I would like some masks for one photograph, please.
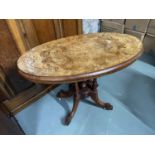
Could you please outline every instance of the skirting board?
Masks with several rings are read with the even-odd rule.
[[[57,87],[59,85],[42,85],[36,84],[34,85],[28,89],[27,89],[19,94],[13,98],[9,100],[5,100],[1,105],[2,105],[2,109],[9,115],[14,115],[18,112],[19,112],[38,99],[51,90]]]

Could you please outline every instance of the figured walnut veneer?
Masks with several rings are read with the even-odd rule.
[[[80,76],[87,77],[89,73],[93,73],[94,76],[102,74],[107,72],[111,72],[111,69],[116,67],[121,64],[127,65],[138,57],[142,51],[143,47],[141,41],[137,38],[130,35],[125,34],[113,33],[95,33],[93,34],[88,34],[69,37],[60,39],[43,44],[36,47],[32,49],[20,57],[17,64],[19,69],[28,79],[30,74],[32,80],[36,80],[38,76],[39,77],[44,77],[38,80],[42,82],[45,81],[52,82],[57,81],[58,84],[63,81],[64,77],[71,80],[80,79]],[[71,75],[73,78],[70,79]]]
[[[65,120],[65,124],[68,125],[71,121],[78,107],[80,99],[83,99],[89,97],[95,102],[97,106],[107,110],[111,110],[114,108],[111,104],[103,102],[99,99],[97,88],[98,84],[96,78],[104,74],[108,74],[121,69],[129,65],[139,57],[142,52],[143,46],[140,40],[135,37],[126,34],[112,33],[97,33],[95,34],[90,34],[75,36],[64,38],[46,43],[36,47],[32,49],[21,57],[18,61],[18,65],[19,71],[24,77],[30,80],[35,82],[46,83],[70,83],[69,91],[65,91],[61,90],[58,94],[60,98],[73,96],[74,101],[72,109],[68,114]]]

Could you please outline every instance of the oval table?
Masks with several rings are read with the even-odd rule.
[[[140,56],[143,51],[143,46],[141,41],[137,38],[133,36],[125,34],[113,33],[95,33],[91,34],[87,34],[74,36],[63,38],[46,43],[33,48],[21,56],[18,60],[17,64],[19,73],[27,79],[36,83],[47,84],[54,84],[69,83],[69,90],[65,91],[61,90],[57,95],[58,97],[63,98],[69,97],[73,96],[74,101],[72,109],[70,113],[66,116],[65,123],[67,125],[70,123],[76,111],[79,104],[80,99],[85,99],[83,98],[90,97],[95,102],[97,106],[107,110],[112,110],[112,105],[108,103],[105,103],[99,99],[97,88],[98,86],[96,78],[102,76],[106,74],[110,74],[114,72],[122,69],[126,67],[132,63]]]

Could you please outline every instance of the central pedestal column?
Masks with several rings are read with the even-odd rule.
[[[112,110],[113,108],[113,106],[111,104],[107,103],[105,103],[99,99],[97,88],[98,87],[97,80],[95,79],[91,79],[86,81],[74,83],[69,85],[69,90],[67,91],[61,90],[57,95],[57,97],[62,98],[67,98],[73,96],[73,99],[74,101],[72,109],[66,117],[65,122],[66,125],[69,125],[78,107],[80,100],[80,99],[84,99],[88,97],[90,97],[96,104],[98,106],[104,109],[108,110]]]

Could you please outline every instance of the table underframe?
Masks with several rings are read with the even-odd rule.
[[[60,92],[58,92],[57,97],[62,98],[66,98],[74,96],[73,97],[73,105],[72,109],[67,115],[65,119],[65,125],[69,125],[77,110],[78,106],[80,102],[80,99],[84,99],[88,97],[90,97],[96,104],[96,106],[100,107],[107,110],[112,110],[113,108],[113,106],[111,104],[107,103],[104,102],[99,99],[97,87],[98,87],[97,80],[98,79],[92,79],[90,80],[83,81],[81,82],[77,82],[69,85],[69,89],[68,91],[60,90]]]

